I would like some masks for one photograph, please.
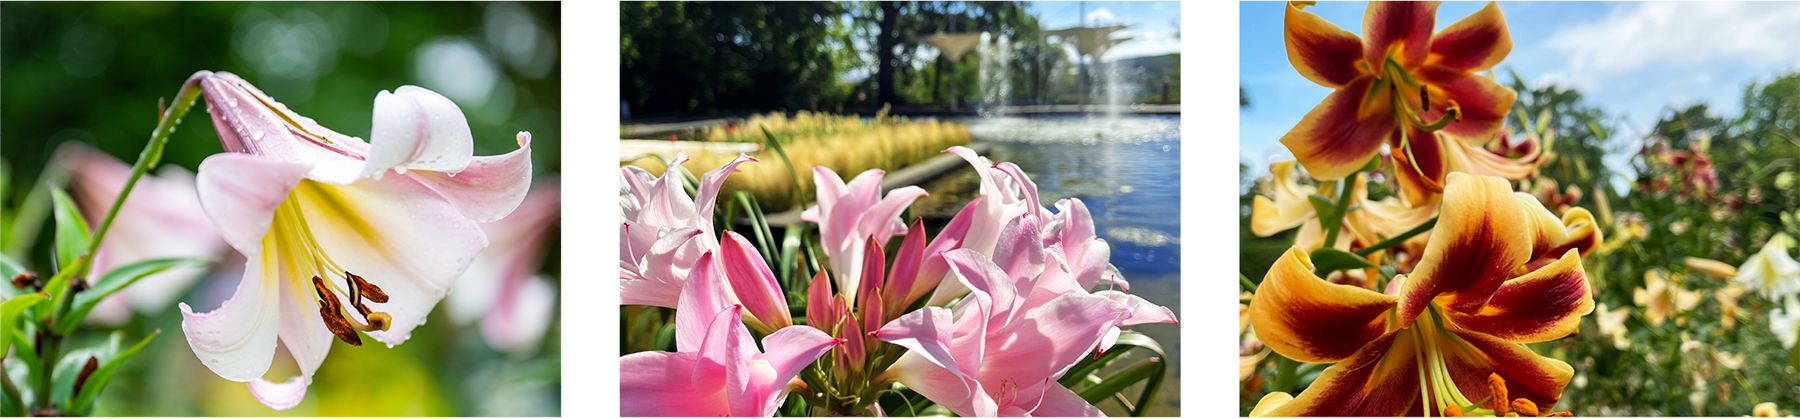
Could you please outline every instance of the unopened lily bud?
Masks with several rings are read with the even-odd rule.
[[[774,275],[760,255],[744,237],[734,232],[726,231],[720,243],[720,259],[725,276],[737,298],[755,320],[763,326],[761,332],[770,333],[792,324],[789,314],[789,306]]]
[[[885,252],[881,245],[871,236],[864,245],[863,265],[855,295],[856,312],[859,318],[867,322],[879,322],[883,319],[871,319],[871,314],[880,311],[881,306],[885,304],[880,295],[880,291],[885,285]]]
[[[1728,280],[1736,276],[1737,268],[1720,261],[1702,258],[1690,257],[1684,258],[1684,264],[1695,271],[1717,279],[1721,279]]]
[[[823,331],[830,333],[836,319],[833,315],[836,310],[833,305],[832,298],[831,282],[826,271],[821,270],[812,280],[809,286],[806,313],[806,317],[808,324]]]
[[[918,282],[925,254],[926,236],[921,220],[915,219],[896,253],[895,258],[886,276],[886,284],[883,288],[882,296],[884,313],[891,318],[882,318],[883,323],[900,315],[911,302],[910,295],[914,284]],[[880,328],[870,328],[875,330]]]

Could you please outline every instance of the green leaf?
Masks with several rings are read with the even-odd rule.
[[[37,310],[36,315],[39,321],[47,320],[56,309],[62,305],[71,277],[76,271],[75,266],[86,256],[80,256],[77,260],[64,265],[58,273],[45,282],[41,290],[50,295],[51,304],[43,309]]]
[[[203,258],[167,258],[141,261],[120,267],[103,274],[93,284],[91,289],[76,294],[71,311],[57,321],[57,335],[68,335],[101,300],[147,276],[170,269],[187,266],[198,267],[207,265],[209,261]]]
[[[1350,269],[1372,268],[1378,266],[1358,255],[1335,248],[1323,247],[1312,252],[1310,256],[1315,266],[1315,272],[1322,274],[1339,270]]]
[[[12,165],[0,158],[0,197],[9,197],[11,192],[12,178],[11,173],[12,169]],[[9,214],[0,214],[1,215],[11,215]]]
[[[769,227],[764,213],[753,195],[746,191],[738,191],[734,193],[734,197],[749,216],[758,251],[765,261],[777,260],[772,252],[775,247],[773,235]]]
[[[33,293],[12,298],[0,303],[0,356],[4,356],[9,348],[14,334],[18,333],[19,329],[17,324],[22,313],[25,309],[48,300],[49,295],[41,293]]]
[[[1164,351],[1154,339],[1135,331],[1122,331],[1112,348],[1096,357],[1087,357],[1070,368],[1058,382],[1066,387],[1073,388],[1084,381],[1088,376],[1134,349],[1143,349],[1148,350],[1160,356],[1166,356]]]
[[[54,263],[60,266],[70,266],[69,262],[73,261],[79,256],[85,253],[89,243],[90,229],[81,215],[77,207],[69,196],[59,188],[51,187],[54,204],[55,234],[54,239],[55,257]]]
[[[1167,365],[1160,356],[1146,359],[1131,366],[1108,378],[1103,379],[1098,383],[1082,389],[1078,394],[1085,400],[1092,404],[1122,392],[1130,386],[1139,382],[1162,376],[1165,372]]]
[[[793,184],[793,189],[790,195],[794,202],[795,208],[804,209],[804,200],[802,197],[802,186],[799,173],[795,169],[791,161],[785,152],[781,144],[772,133],[770,133],[766,127],[761,127],[766,139],[765,144],[774,150],[786,166],[788,170],[789,176]]]
[[[0,240],[4,242],[4,254],[24,257],[35,243],[44,222],[49,215],[50,203],[49,189],[51,184],[62,183],[67,176],[66,171],[56,169],[53,165],[48,165],[22,201],[18,202],[16,207],[10,208],[8,224],[4,226],[6,233]]]
[[[1312,194],[1307,197],[1310,204],[1312,205],[1320,220],[1327,220],[1337,218],[1332,216],[1335,212],[1335,203],[1328,198],[1318,194]]]
[[[161,333],[159,328],[133,346],[102,364],[87,380],[80,391],[68,404],[68,409],[76,415],[86,415],[91,411],[96,397],[107,384],[114,373],[124,361],[128,359],[139,351]]]
[[[116,331],[108,335],[104,341],[90,346],[64,352],[57,361],[52,371],[50,389],[46,389],[52,400],[62,405],[65,412],[73,414],[73,410],[66,405],[76,394],[72,391],[79,374],[90,357],[102,363],[113,358],[119,353],[124,340],[124,332]],[[65,345],[70,342],[65,339]]]
[[[38,361],[37,350],[33,349],[29,350],[22,349],[13,354],[19,358],[20,363],[26,365],[29,371],[29,377],[27,382],[37,382],[38,371],[40,364]],[[19,348],[29,348],[32,344],[24,334],[20,333],[15,333],[10,336],[8,340],[12,346]]]
[[[1800,368],[1800,345],[1796,345],[1791,351],[1789,359],[1791,365],[1797,368]]]
[[[785,227],[784,236],[776,262],[778,277],[787,290],[798,290],[795,284],[796,278],[793,274],[800,250],[803,245],[802,239],[811,224],[802,222]]]

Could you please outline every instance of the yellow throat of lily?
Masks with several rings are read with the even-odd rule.
[[[336,263],[314,237],[300,203],[303,196],[325,193],[324,186],[313,181],[303,179],[277,208],[268,233],[264,239],[264,246],[278,250],[283,266],[293,270],[285,278],[292,281],[300,281],[310,277],[320,315],[328,329],[339,339],[352,345],[360,346],[362,342],[355,330],[367,332],[388,330],[393,320],[389,313],[371,310],[365,302],[386,303],[390,299],[380,288]],[[339,299],[338,294],[345,295],[355,315]]]

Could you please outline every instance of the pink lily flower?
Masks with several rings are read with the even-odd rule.
[[[960,239],[960,248],[971,249],[985,256],[992,257],[1002,228],[1007,222],[1024,214],[1045,215],[1039,203],[1035,185],[1010,163],[995,164],[988,159],[965,147],[955,146],[943,151],[955,154],[969,162],[976,170],[980,178],[980,199],[969,203],[962,212],[968,214],[970,227]],[[959,281],[941,280],[927,305],[941,306],[969,292]],[[1009,166],[1021,176],[1015,177],[1002,166]]]
[[[95,254],[93,272],[104,273],[124,265],[152,259],[184,257],[211,258],[224,249],[224,243],[200,207],[193,174],[175,165],[168,165],[160,169],[158,175],[141,178],[117,215],[109,235]],[[64,142],[51,158],[59,168],[68,174],[73,198],[91,225],[95,225],[110,207],[129,176],[131,166],[80,142]],[[130,320],[133,312],[156,313],[167,308],[208,270],[203,267],[177,267],[148,276],[101,301],[87,318],[102,324],[118,326]]]
[[[477,223],[503,218],[522,201],[530,184],[529,133],[518,133],[519,150],[499,156],[472,157],[472,136],[460,108],[444,96],[412,85],[381,92],[375,97],[371,141],[338,134],[288,109],[234,74],[202,71],[189,80],[201,84],[207,106],[226,152],[208,157],[200,166],[197,182],[200,205],[229,245],[247,257],[245,273],[234,295],[215,310],[199,314],[182,302],[183,330],[190,346],[203,364],[223,378],[247,383],[255,398],[278,411],[299,404],[313,375],[328,353],[334,338],[360,346],[359,331],[390,346],[405,342],[488,242]],[[302,374],[279,384],[263,380],[279,340],[293,356]]]
[[[636,166],[622,166],[620,198],[623,224],[621,229],[620,280],[621,304],[676,307],[686,278],[701,254],[720,249],[712,221],[715,199],[724,182],[740,163],[759,161],[743,154],[724,166],[704,174],[694,197],[689,199],[682,186],[681,176],[674,169],[689,159],[679,152],[660,178]]]
[[[817,192],[817,205],[802,212],[802,220],[817,223],[820,227],[820,235],[840,292],[850,304],[855,304],[862,273],[864,248],[871,236],[875,243],[886,243],[893,235],[905,233],[908,227],[899,219],[899,214],[918,198],[928,194],[921,187],[909,186],[890,190],[884,198],[879,186],[885,172],[873,168],[860,174],[847,184],[832,170],[823,166],[814,166],[813,171]]]
[[[490,243],[489,248],[478,255],[456,283],[456,291],[447,297],[445,303],[453,320],[462,326],[480,321],[480,330],[485,341],[492,347],[503,352],[521,354],[534,352],[556,313],[557,286],[539,274],[542,269],[549,237],[560,220],[560,179],[553,175],[539,180],[529,191],[517,209],[505,218],[480,224]]]
[[[772,416],[785,399],[789,388],[801,370],[844,340],[832,337],[810,326],[787,326],[770,334],[761,342],[768,352],[761,352],[741,322],[743,307],[730,303],[725,281],[710,251],[701,255],[684,284],[676,313],[676,352],[640,352],[621,357],[620,415],[628,416]]]
[[[1003,235],[1002,229],[994,226],[1009,226],[1007,221],[1027,214],[1043,221],[1037,231],[1022,233],[1041,237],[1045,257],[1053,263],[1053,267],[1072,277],[1076,285],[1069,290],[1090,290],[1102,285],[1128,291],[1130,285],[1110,262],[1110,246],[1097,236],[1091,215],[1083,202],[1076,198],[1066,198],[1055,203],[1057,213],[1051,213],[1040,204],[1036,185],[1022,169],[1010,162],[992,164],[970,150],[954,147],[946,151],[956,153],[975,165],[982,176],[982,200],[971,202],[964,212],[973,216],[969,223],[985,227],[969,229],[961,239],[961,247],[976,250],[992,258]],[[941,281],[929,305],[942,305],[967,293],[967,289],[959,281]]]
[[[958,249],[944,253],[953,273],[971,292],[952,309],[930,307],[898,317],[870,335],[910,350],[881,376],[904,384],[962,416],[1024,415],[1043,416],[1099,416],[1100,411],[1055,381],[1090,350],[1110,345],[1118,326],[1174,320],[1166,308],[1156,307],[1136,297],[1112,291],[1089,294],[1078,285],[1074,277],[1060,269],[1046,269],[1046,253],[1036,231],[1042,231],[1034,214],[1015,218],[1003,229],[991,260],[973,249]]]

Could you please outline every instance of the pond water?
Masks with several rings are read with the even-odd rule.
[[[1019,117],[958,120],[968,125],[973,141],[993,144],[987,155],[993,162],[1012,161],[1029,174],[1040,190],[1040,198],[1046,206],[1066,197],[1077,197],[1087,205],[1094,218],[1098,235],[1113,246],[1111,261],[1131,284],[1130,293],[1169,308],[1180,318],[1180,164],[1179,115],[1142,115],[1111,118],[1076,116]],[[1170,358],[1170,367],[1151,415],[1168,416],[1180,414],[1180,333],[1177,325],[1152,324],[1128,327],[1156,339]],[[961,169],[925,186],[937,198],[940,189],[968,189],[973,169]],[[1103,402],[1099,404],[1109,415],[1125,415],[1117,402]],[[1139,357],[1148,352],[1136,351],[1126,356]]]

